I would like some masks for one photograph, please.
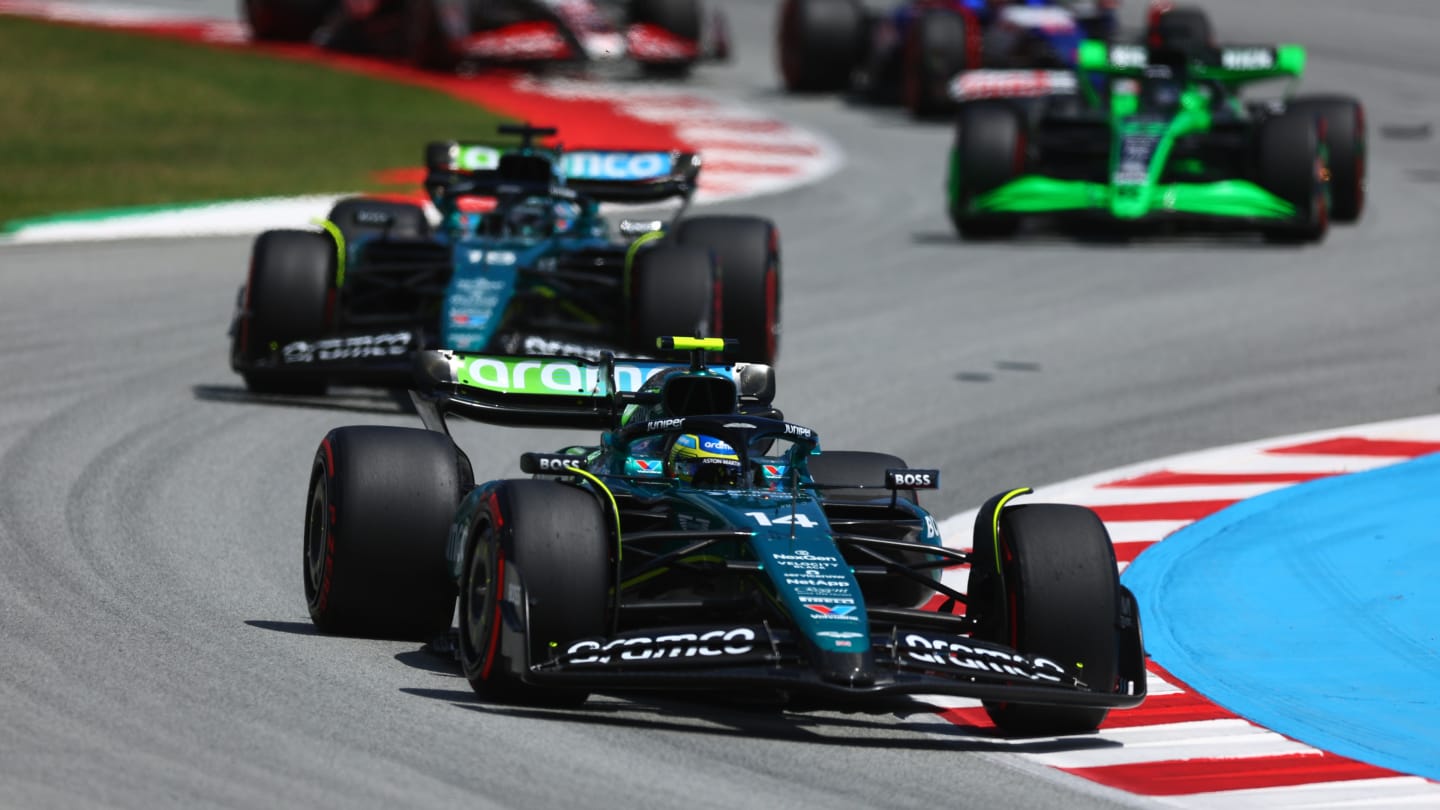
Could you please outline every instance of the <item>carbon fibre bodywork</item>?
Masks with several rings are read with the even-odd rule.
[[[990,223],[1004,225],[1020,217],[1039,214],[1122,223],[1156,222],[1196,223],[1219,229],[1258,229],[1271,233],[1296,232],[1316,239],[1324,233],[1329,206],[1330,146],[1323,121],[1311,126],[1312,157],[1295,172],[1281,173],[1275,167],[1275,155],[1306,150],[1305,135],[1282,144],[1269,128],[1290,110],[1291,97],[1264,102],[1242,100],[1239,89],[1252,82],[1273,79],[1299,80],[1307,58],[1300,45],[1232,46],[1184,54],[1156,54],[1140,45],[1081,44],[1079,66],[1073,79],[1051,73],[996,72],[972,77],[965,100],[949,162],[946,206],[962,234]],[[994,150],[1015,168],[980,178],[975,170],[981,161],[974,147],[980,128],[994,125],[980,118],[1015,120],[1007,146]],[[1354,185],[1363,185],[1363,133],[1346,144],[1346,154],[1361,176]]]
[[[713,366],[698,359],[688,368],[659,369],[624,359],[515,358],[428,351],[422,358],[424,389],[413,396],[426,427],[446,433],[447,414],[510,425],[600,428],[600,443],[522,456],[520,469],[590,494],[605,516],[609,587],[602,634],[573,638],[538,637],[531,611],[555,609],[541,593],[548,574],[507,562],[516,517],[502,508],[513,481],[482,482],[461,499],[446,557],[461,594],[460,646],[485,659],[466,671],[473,684],[503,677],[543,698],[548,690],[676,689],[776,693],[862,709],[888,696],[922,693],[962,695],[1000,703],[1102,710],[1138,705],[1145,697],[1144,655],[1133,597],[1119,584],[1107,538],[1110,571],[1099,582],[1116,613],[1100,620],[1109,662],[1075,662],[1041,648],[1018,649],[991,606],[1015,602],[972,597],[942,581],[941,571],[958,566],[1000,567],[1002,518],[1019,489],[991,500],[976,519],[975,554],[943,544],[936,519],[919,505],[915,490],[938,487],[938,470],[886,469],[883,482],[822,482],[811,470],[812,458],[824,458],[817,431],[785,420],[772,406],[773,378],[766,366]],[[667,474],[667,450],[684,434],[713,437],[734,448],[747,475],[735,486],[695,486]],[[486,583],[470,581],[469,561],[483,542],[498,542]],[[468,615],[466,595],[498,601],[492,625]],[[1109,673],[1104,684],[1085,681],[1095,671]]]

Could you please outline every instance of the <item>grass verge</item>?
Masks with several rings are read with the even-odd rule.
[[[274,59],[255,53],[0,16],[0,110],[6,111],[0,131],[0,222],[86,209],[373,189],[375,169],[421,165],[425,141],[494,132],[497,115],[433,91],[383,82],[315,65]]]

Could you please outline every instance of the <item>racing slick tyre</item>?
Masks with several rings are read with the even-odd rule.
[[[403,0],[401,23],[403,43],[402,54],[405,60],[416,67],[443,72],[454,71],[459,62],[459,56],[444,32],[436,6],[439,0]]]
[[[955,11],[938,9],[918,14],[912,21],[906,33],[902,54],[902,97],[904,105],[911,115],[917,119],[935,116],[953,110],[954,103],[949,96],[950,81],[964,69],[979,66],[970,64],[968,41],[970,21],[964,15]]]
[[[1326,180],[1327,167],[1324,162],[1323,149],[1327,121],[1312,114],[1288,112],[1262,121],[1258,139],[1258,177],[1260,185],[1295,207],[1296,217],[1288,223],[1267,228],[1264,233],[1266,240],[1279,243],[1317,242],[1323,239],[1328,229],[1329,185]]]
[[[704,248],[714,253],[719,267],[723,319],[723,337],[739,340],[739,349],[726,353],[728,360],[751,363],[774,364],[778,356],[781,328],[781,271],[779,231],[769,219],[737,215],[693,217],[680,222],[675,233],[678,244]]]
[[[1197,56],[1212,47],[1215,40],[1211,21],[1205,9],[1197,6],[1183,6],[1166,8],[1159,5],[1154,5],[1148,19],[1145,44],[1152,50],[1187,56]]]
[[[357,237],[375,234],[406,238],[418,238],[428,236],[430,232],[429,223],[422,208],[411,203],[363,197],[353,197],[339,200],[332,208],[327,219],[339,228],[349,246]]]
[[[1323,143],[1326,149],[1330,174],[1330,215],[1334,221],[1348,223],[1357,221],[1363,212],[1365,199],[1367,146],[1364,110],[1359,100],[1342,96],[1311,96],[1298,98],[1287,103],[1287,113],[1313,115],[1323,119],[1325,125]]]
[[[846,502],[872,502],[876,499],[890,499],[890,491],[885,486],[885,472],[890,469],[904,469],[909,467],[901,458],[886,453],[862,451],[826,451],[808,458],[808,468],[814,482],[822,487],[818,492],[825,506],[842,506]],[[934,590],[918,582],[897,576],[862,579],[860,585],[867,604],[877,606],[920,607],[934,594]],[[907,565],[918,566],[934,559],[930,554],[900,552],[897,556]],[[897,490],[898,497],[913,504],[917,502],[917,492],[912,489]],[[874,565],[875,558],[857,554],[854,559],[846,558],[852,565],[861,564]],[[901,539],[918,541],[918,534],[907,532]]]
[[[332,4],[332,0],[241,0],[242,17],[251,26],[252,40],[261,41],[297,42],[308,40],[323,21]]]
[[[319,445],[312,468],[304,547],[305,590],[311,619],[321,632],[353,636],[428,640],[448,632],[454,611],[456,590],[445,559],[451,523],[471,476],[469,463],[447,435],[422,429],[376,426],[353,426],[333,429]]]
[[[1027,131],[1020,110],[1006,101],[978,101],[962,105],[958,116],[956,136],[950,162],[949,193],[950,216],[957,233],[964,239],[997,238],[1012,236],[1019,229],[1020,219],[1012,214],[975,213],[969,210],[973,199],[1022,175],[1026,165]]]
[[[978,542],[971,568],[968,611],[979,613],[976,637],[1009,646],[1023,653],[1040,655],[1080,671],[1091,690],[1112,692],[1120,672],[1121,641],[1119,628],[1120,588],[1113,546],[1104,525],[1091,509],[1066,504],[1028,504],[1004,508],[1000,516],[998,548],[987,554]],[[998,728],[1009,734],[1032,736],[1093,732],[1106,717],[1108,709],[986,701],[984,707]]]
[[[324,334],[326,327],[326,306],[337,259],[335,243],[329,234],[295,230],[273,230],[260,233],[253,245],[249,277],[243,294],[242,315],[233,336],[232,362],[241,372],[248,389],[255,393],[323,394],[327,386],[323,378],[252,368],[255,361],[294,341],[314,339]]]
[[[641,355],[652,356],[656,353],[656,338],[667,336],[716,337],[722,315],[718,268],[709,251],[686,245],[660,244],[653,247],[644,247],[636,253],[628,272],[627,287],[630,310],[630,348]]]
[[[781,6],[777,28],[777,59],[785,89],[793,93],[818,93],[844,90],[849,87],[852,72],[861,61],[865,50],[865,12],[858,0],[786,0]]]
[[[630,0],[629,21],[633,24],[649,24],[689,42],[699,44],[701,37],[701,8],[698,0]],[[642,61],[639,66],[645,74],[656,77],[682,78],[694,67],[695,59],[687,58],[679,60],[653,61]]]
[[[553,480],[507,480],[474,497],[481,499],[463,555],[459,603],[459,652],[463,673],[479,697],[489,700],[558,706],[579,705],[589,697],[585,690],[546,688],[525,683],[518,674],[553,657],[561,645],[584,638],[604,637],[608,632],[607,616],[612,575],[611,544],[603,511],[592,493]]]
[[[807,458],[808,468],[814,482],[821,487],[819,494],[824,502],[849,501],[868,501],[879,498],[890,498],[890,492],[885,486],[885,472],[889,469],[903,469],[907,467],[903,460],[891,454],[865,451],[825,451]],[[914,503],[918,501],[915,490],[898,490],[900,496]]]

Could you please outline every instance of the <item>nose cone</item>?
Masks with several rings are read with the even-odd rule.
[[[873,655],[869,650],[862,653],[848,653],[822,652],[818,671],[821,678],[830,683],[857,688],[872,687],[875,682],[875,665]]]

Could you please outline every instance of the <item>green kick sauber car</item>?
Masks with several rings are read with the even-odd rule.
[[[1113,223],[1190,222],[1221,229],[1257,229],[1272,241],[1305,242],[1323,239],[1330,221],[1353,222],[1360,216],[1364,203],[1365,133],[1363,106],[1355,99],[1336,95],[1296,97],[1260,102],[1241,99],[1240,88],[1255,81],[1287,78],[1297,82],[1305,69],[1306,51],[1299,45],[1224,47],[1182,53],[1152,51],[1143,46],[1087,41],[1080,46],[1075,81],[1061,83],[1035,73],[1033,83],[1018,71],[1012,81],[984,83],[1002,91],[962,101],[948,175],[948,213],[963,238],[1012,236],[1026,215],[1090,218]],[[1073,86],[1074,94],[1048,95],[1045,87]]]

